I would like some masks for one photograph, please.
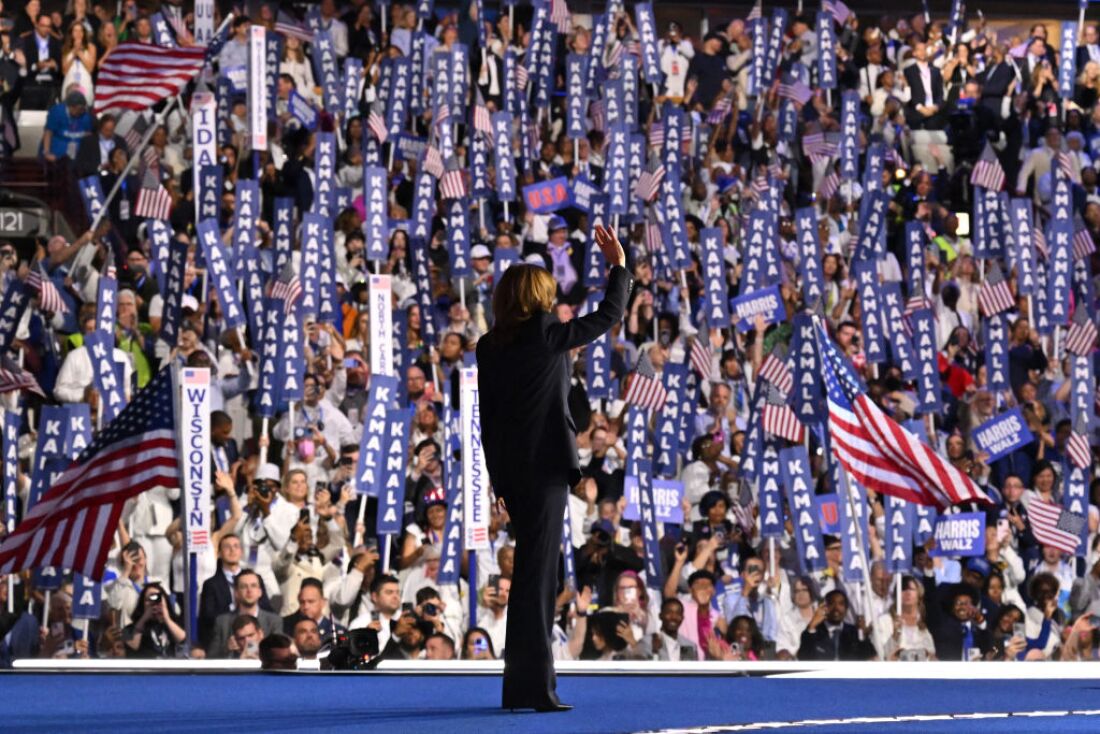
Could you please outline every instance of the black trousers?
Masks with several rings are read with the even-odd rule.
[[[525,486],[499,492],[504,498],[516,535],[514,568],[508,608],[502,702],[504,707],[518,707],[556,701],[556,679],[551,648],[551,631],[554,624],[560,550],[563,530],[563,519],[568,493],[568,482],[565,478],[557,479],[535,478]]]

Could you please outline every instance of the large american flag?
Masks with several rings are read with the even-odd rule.
[[[99,434],[33,507],[15,530],[0,542],[0,572],[9,573],[46,566],[69,568],[91,578],[100,578],[126,501],[153,487],[179,487],[180,483],[172,388],[171,369],[161,370]]]
[[[145,110],[166,99],[178,95],[203,67],[206,59],[206,49],[202,47],[174,47],[170,48],[125,41],[108,54],[101,65],[95,89],[95,111],[96,115],[111,109]]]
[[[1076,553],[1080,540],[1080,535],[1085,519],[1067,511],[1060,506],[1036,499],[1027,506],[1028,516],[1034,538],[1044,545],[1053,547],[1070,554]]]
[[[1015,302],[1008,284],[998,264],[994,261],[987,272],[978,294],[979,307],[983,315],[987,318],[1014,307]]]
[[[135,208],[135,215],[140,218],[164,220],[168,219],[171,212],[172,200],[171,195],[160,182],[156,172],[152,169],[146,169],[141,187],[139,191]]]
[[[762,427],[764,431],[778,437],[797,443],[802,443],[804,436],[804,428],[792,409],[787,404],[784,396],[775,386],[768,384],[765,403],[762,413]]]
[[[59,314],[68,314],[68,308],[56,286],[50,278],[44,274],[40,265],[29,271],[26,277],[26,283],[27,287],[37,292],[40,309],[45,312]]]
[[[990,499],[969,478],[909,432],[891,420],[868,396],[850,367],[829,338],[819,326],[818,337],[827,394],[829,435],[834,452],[844,468],[859,482],[872,490],[919,504],[935,506],[942,510],[950,505],[974,501],[990,504]]]
[[[973,168],[970,181],[973,185],[982,187],[991,191],[1000,191],[1005,181],[1005,173],[991,145],[987,142],[981,156]]]
[[[283,300],[284,304],[284,313],[288,315],[293,313],[296,303],[301,297],[303,292],[300,280],[295,270],[292,259],[288,259],[271,286],[271,297]]]

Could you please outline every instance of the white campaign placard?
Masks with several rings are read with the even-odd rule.
[[[210,371],[206,368],[181,368],[179,382],[179,440],[181,455],[181,473],[184,507],[183,523],[188,554],[204,551],[210,543],[210,490],[211,484],[210,455]]]
[[[260,25],[251,25],[250,30],[248,92],[248,108],[251,146],[254,151],[266,150],[268,121],[266,81],[267,77],[266,58],[266,29]]]
[[[481,550],[489,548],[489,514],[488,473],[482,442],[479,405],[478,372],[476,368],[462,368],[460,382],[463,495],[465,546],[467,550]]]
[[[192,123],[193,169],[193,187],[197,219],[201,203],[200,190],[201,172],[203,167],[215,165],[218,159],[216,129],[217,107],[215,95],[209,92],[198,92],[193,95],[190,112]]]
[[[391,275],[371,275],[369,282],[370,357],[371,374],[395,376],[394,353],[393,345],[392,286]]]

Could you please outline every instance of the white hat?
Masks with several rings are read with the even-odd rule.
[[[199,303],[196,297],[189,294],[185,294],[182,299],[181,308],[186,309],[190,309],[197,312],[199,309]]]
[[[470,259],[476,259],[491,258],[492,254],[488,247],[482,244],[477,244],[472,247],[470,253]]]
[[[266,463],[261,465],[256,471],[255,480],[260,481],[268,481],[281,482],[281,472],[277,465],[270,463]]]
[[[545,269],[546,267],[545,261],[543,257],[537,253],[532,253],[524,258],[524,262],[527,264],[539,266]]]

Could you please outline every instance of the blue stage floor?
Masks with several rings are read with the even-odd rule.
[[[0,675],[0,732],[193,732],[437,732],[441,734],[640,732],[717,726],[707,732],[761,730],[839,732],[1100,732],[1100,680],[892,680],[602,675],[572,675],[559,677],[560,697],[578,708],[566,714],[512,714],[498,710],[500,678],[474,675],[315,674],[80,674],[8,673]],[[907,720],[907,716],[947,714],[968,718]],[[857,717],[898,717],[902,720],[852,721]],[[1013,714],[1004,718],[976,718],[974,714]]]

